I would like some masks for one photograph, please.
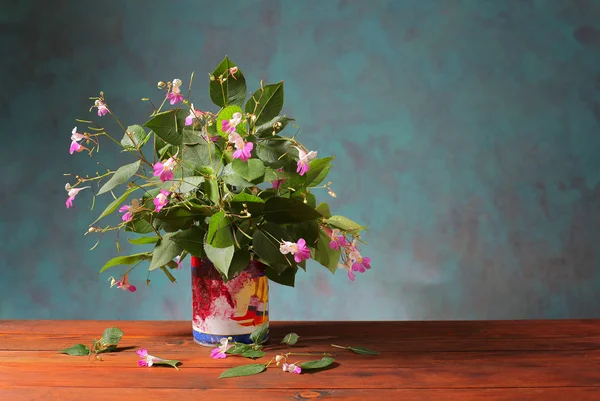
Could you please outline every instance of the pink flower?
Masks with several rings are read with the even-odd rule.
[[[299,152],[299,159],[297,163],[297,171],[301,176],[305,174],[309,171],[309,162],[316,158],[317,154],[317,152],[315,151],[311,151],[307,153],[303,150],[299,148],[297,148]]]
[[[89,186],[78,188],[72,188],[70,184],[68,182],[65,186],[65,189],[68,193],[68,197],[66,201],[66,208],[70,208],[73,207],[73,201],[78,193],[82,190],[87,188],[91,188]]]
[[[111,282],[110,288],[111,286],[111,288],[116,285],[116,287],[125,291],[135,292],[136,291],[136,287],[134,285],[130,284],[128,279],[128,275],[126,272],[121,280],[116,280],[112,277],[108,278]]]
[[[76,141],[72,141],[69,151],[71,155],[72,154],[76,152],[80,152],[86,149],[86,148],[77,142]]]
[[[174,79],[172,84],[171,91],[167,93],[167,97],[169,100],[171,105],[174,105],[183,101],[184,98],[182,94],[181,96],[180,86],[182,85],[182,81],[178,79]]]
[[[242,118],[243,117],[241,113],[237,112],[232,115],[232,118],[229,120],[223,120],[222,123],[222,129],[225,133],[229,134],[234,133],[237,125],[241,122]]]
[[[368,257],[362,257],[356,246],[358,240],[354,239],[351,244],[348,242],[343,248],[344,254],[343,258],[345,262],[339,266],[348,270],[348,275],[351,281],[354,281],[355,277],[355,272],[363,273],[367,270],[371,268],[370,261],[372,260]]]
[[[175,262],[177,265],[176,269],[178,270],[181,269],[182,262],[181,259],[181,255],[179,255],[175,258]]]
[[[131,221],[133,218],[133,212],[131,211],[132,207],[131,205],[123,205],[119,210],[120,213],[124,213],[122,217],[122,221],[127,222]]]
[[[289,253],[294,256],[294,260],[298,263],[302,262],[302,261],[310,258],[310,249],[306,245],[304,238],[300,238],[297,243],[290,242],[285,240],[280,246],[280,252],[285,255]]]
[[[336,229],[331,230],[327,228],[325,230],[330,238],[331,238],[331,243],[330,241],[329,246],[331,249],[338,250],[340,247],[344,247],[350,245],[345,236],[340,234],[340,230]]]
[[[168,202],[168,197],[170,194],[170,192],[165,190],[160,190],[160,193],[154,198],[153,202],[155,206],[155,211],[158,213]]]
[[[86,138],[86,135],[77,132],[77,127],[74,127],[72,131],[71,140],[74,141],[78,142]]]
[[[283,371],[286,372],[292,372],[296,374],[300,374],[301,372],[301,367],[294,364],[291,364],[283,363],[282,368]]]
[[[251,157],[251,152],[254,146],[252,142],[245,142],[239,134],[235,132],[229,134],[229,142],[234,144],[237,150],[233,153],[233,157],[241,160],[245,162]]]
[[[151,367],[155,362],[163,360],[161,358],[155,357],[149,354],[146,348],[142,348],[142,349],[136,351],[136,352],[141,359],[137,362],[140,367]]]
[[[246,163],[248,159],[251,158],[251,151],[253,150],[253,146],[254,146],[252,142],[246,142],[243,147],[244,148],[238,149],[233,153],[233,158],[236,158],[241,160]]]
[[[284,178],[280,179],[278,179],[271,182],[274,189],[277,189],[287,180]],[[282,173],[285,171],[281,168],[280,168],[276,170]]]
[[[175,161],[174,156],[167,160],[162,163],[160,162],[155,163],[153,167],[154,171],[153,176],[159,176],[162,182],[171,180],[175,177],[173,171],[175,167]]]
[[[230,76],[236,80],[238,79],[235,76],[235,75],[239,70],[240,69],[236,66],[228,69],[229,73]]]
[[[348,276],[351,281],[355,281],[355,275],[353,271],[349,269],[348,270]]]
[[[210,356],[214,359],[222,359],[227,357],[226,351],[234,345],[230,344],[229,343],[229,339],[227,338],[222,338],[220,341],[220,346],[212,350]]]
[[[186,117],[185,124],[186,126],[191,125],[196,121],[196,119],[203,116],[204,114],[202,111],[195,109],[193,103],[191,105],[190,114]]]
[[[98,110],[97,111],[98,116],[102,116],[106,115],[109,111],[105,103],[99,99],[98,98],[95,102],[94,108],[95,107],[97,107]]]

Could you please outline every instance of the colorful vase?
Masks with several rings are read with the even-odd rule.
[[[192,269],[192,321],[194,341],[199,344],[212,347],[219,345],[221,338],[230,338],[234,341],[244,343],[251,343],[250,334],[261,325],[268,322],[268,279],[265,272],[265,266],[257,261],[251,261],[247,268],[225,283],[210,260],[192,257],[191,261]],[[268,339],[267,333],[264,342]]]

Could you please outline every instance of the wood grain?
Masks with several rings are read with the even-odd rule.
[[[313,374],[293,375],[273,366],[266,372],[256,376],[219,380],[218,376],[224,369],[252,362],[235,356],[217,361],[209,357],[210,349],[196,345],[191,339],[190,322],[145,321],[0,321],[0,400],[79,400],[196,399],[224,400],[333,399],[356,400],[511,400],[600,400],[600,320],[542,320],[537,321],[415,322],[276,322],[272,324],[270,344],[266,348],[269,356],[256,361],[262,364],[278,353],[290,349],[277,343],[287,332],[296,332],[302,337],[294,350],[298,352],[332,352],[337,360],[333,367]],[[103,355],[104,361],[89,362],[87,358],[58,354],[57,350],[79,343],[90,344],[106,327],[119,326],[125,333],[118,352]],[[135,349],[146,347],[150,353],[165,358],[182,360],[181,371],[167,367],[139,368]],[[332,343],[343,345],[366,346],[383,351],[379,356],[363,356],[330,347]],[[302,356],[298,360],[318,359],[318,357]]]

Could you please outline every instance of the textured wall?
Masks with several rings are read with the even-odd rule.
[[[455,0],[337,1],[229,1],[218,7],[214,1],[68,1],[21,1],[2,2],[0,14],[3,89],[1,112],[2,140],[0,250],[0,318],[58,318],[189,319],[191,297],[189,271],[178,271],[178,284],[170,284],[160,273],[153,275],[150,289],[142,284],[147,276],[141,268],[130,277],[140,289],[134,294],[108,288],[107,275],[95,275],[102,263],[116,253],[113,237],[107,236],[95,251],[88,252],[95,239],[82,235],[99,210],[88,212],[89,194],[79,194],[75,209],[65,210],[64,172],[94,173],[94,166],[85,154],[67,154],[74,117],[87,117],[88,97],[103,89],[125,123],[142,122],[149,111],[139,98],[161,96],[155,87],[157,80],[187,79],[193,70],[198,78],[193,101],[202,108],[208,104],[206,74],[227,54],[242,67],[248,82],[286,80],[286,112],[298,119],[303,142],[323,155],[337,155],[331,177],[339,198],[331,203],[338,211],[371,226],[363,254],[372,255],[373,269],[352,284],[342,272],[334,276],[312,263],[307,274],[299,273],[296,290],[272,284],[271,306],[273,319],[447,319],[600,317],[597,294],[600,289],[600,62],[600,1],[459,1]],[[114,168],[127,159],[110,153],[106,140],[98,160]]]

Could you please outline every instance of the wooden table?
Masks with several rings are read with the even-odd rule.
[[[333,367],[316,373],[296,375],[274,367],[257,376],[217,379],[222,370],[252,361],[237,357],[215,360],[209,357],[210,350],[192,342],[190,322],[146,321],[0,321],[0,400],[207,400],[234,400],[327,399],[360,400],[367,399],[391,401],[434,400],[466,401],[471,400],[538,400],[551,401],[600,400],[600,320],[538,321],[360,322],[273,322],[270,357],[285,348],[276,345],[286,333],[295,332],[302,337],[294,349],[298,352],[323,351],[335,353],[336,361]],[[120,327],[125,334],[120,344],[121,352],[103,354],[104,361],[89,362],[87,357],[68,356],[55,352],[77,343],[91,343],[106,327]],[[183,361],[179,371],[169,367],[138,368],[135,350],[146,347],[150,354]],[[343,345],[366,346],[383,352],[378,356],[363,356],[330,347],[331,343]]]

